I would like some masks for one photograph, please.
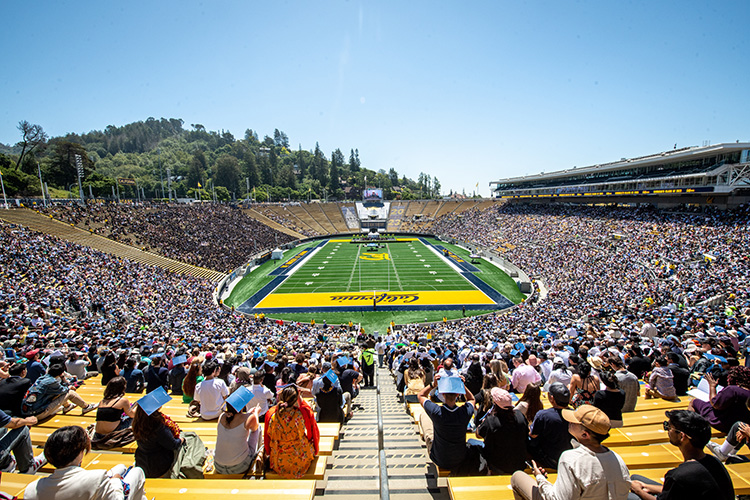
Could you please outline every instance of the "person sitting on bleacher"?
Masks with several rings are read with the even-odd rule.
[[[195,432],[183,432],[171,418],[159,411],[161,407],[172,399],[163,388],[158,388],[137,401],[132,427],[138,446],[135,453],[135,464],[142,468],[147,478],[203,478],[202,467],[205,461],[206,451],[205,446]]]
[[[572,447],[571,442],[572,437],[568,431],[568,425],[562,417],[562,410],[568,407],[570,400],[570,391],[562,383],[554,383],[549,387],[548,400],[552,404],[552,408],[542,410],[537,413],[531,426],[528,450],[532,456],[542,467],[556,469],[561,454]]]
[[[714,456],[722,462],[726,462],[731,457],[737,458],[737,453],[742,446],[750,442],[750,426],[744,422],[739,421],[734,424],[728,433],[723,443],[719,444],[715,442],[709,441],[706,446],[710,449]]]
[[[214,459],[215,469],[218,474],[244,474],[250,469],[257,454],[260,435],[258,416],[259,407],[255,406],[251,412],[245,412],[245,407],[254,398],[251,390],[244,386],[240,386],[227,398],[225,410],[219,418]]]
[[[85,430],[77,426],[67,426],[55,430],[46,441],[44,449],[45,456],[56,469],[49,477],[42,478],[25,488],[23,498],[30,500],[120,500],[126,498],[130,500],[145,500],[144,485],[144,472],[138,467],[127,468],[123,465],[118,465],[110,470],[88,470],[81,468],[82,459],[90,450],[90,440]]]
[[[436,374],[434,382],[424,387],[418,395],[419,401],[425,411],[426,418],[422,419],[425,438],[428,443],[429,458],[440,468],[451,470],[453,474],[461,474],[465,468],[473,468],[466,461],[467,452],[466,435],[467,427],[474,413],[474,395],[464,386],[460,377],[447,377]],[[436,404],[428,399],[430,391],[435,387],[434,383],[438,383],[440,393],[445,401],[443,405]],[[464,395],[466,402],[463,406],[457,406],[456,402],[458,395]]]
[[[696,413],[686,410],[666,411],[667,421],[663,422],[670,444],[678,447],[685,460],[681,465],[665,474],[663,485],[637,474],[632,477],[632,491],[640,498],[646,500],[696,500],[731,500],[735,498],[732,480],[724,466],[715,457],[705,454],[703,450],[711,437],[711,427],[705,419]]]
[[[138,360],[134,357],[129,357],[125,362],[125,366],[122,375],[127,380],[126,393],[135,393],[139,394],[143,392],[145,385],[145,380],[143,372],[137,368]]]
[[[619,385],[625,396],[625,401],[622,409],[622,413],[635,411],[638,398],[640,394],[640,384],[636,375],[626,369],[623,361],[618,354],[609,358],[609,365],[614,370]]]
[[[615,500],[626,500],[631,484],[628,468],[618,454],[601,444],[609,436],[610,422],[604,412],[590,405],[582,405],[577,410],[563,409],[562,416],[568,424],[570,433],[580,445],[561,454],[557,469],[557,481],[553,484],[548,480],[545,470],[532,461],[533,472],[536,480],[522,471],[515,472],[511,479],[511,485],[516,499],[535,500],[574,500],[578,499]]]
[[[124,377],[118,376],[110,380],[104,391],[103,397],[98,406],[96,416],[95,432],[92,441],[92,448],[97,449],[109,449],[122,446],[133,442],[134,438],[130,427],[134,416],[134,412],[129,401],[125,396],[125,391],[127,383]]]
[[[265,422],[264,431],[264,443],[265,453],[269,460],[270,468],[284,478],[300,478],[306,473],[319,451],[320,434],[312,409],[299,395],[297,387],[293,385],[289,385],[281,390],[278,396],[279,403],[268,411]]]
[[[491,474],[511,474],[518,470],[523,470],[525,466],[528,425],[524,416],[519,409],[514,409],[512,397],[506,390],[495,387],[489,390],[493,406],[478,426],[476,433],[477,437],[484,440],[484,446],[480,451],[486,461]]]
[[[22,405],[24,397],[32,382],[26,377],[27,369],[24,363],[16,362],[11,365],[8,369],[9,378],[0,380],[0,408],[6,413],[12,416],[20,417],[22,414]]]
[[[211,359],[205,362],[203,366],[203,373],[206,379],[196,386],[194,398],[196,402],[200,404],[200,415],[203,420],[215,420],[220,416],[225,398],[229,395],[229,391],[225,382],[221,379],[217,377],[220,370],[219,364]]]
[[[666,358],[660,355],[654,360],[654,368],[648,376],[648,385],[645,391],[645,399],[660,398],[667,400],[675,400],[677,396],[673,381],[673,376],[671,371],[668,367],[668,362]]]
[[[87,404],[81,396],[77,394],[74,388],[70,387],[64,375],[65,369],[63,364],[52,364],[49,368],[47,374],[41,376],[29,389],[22,405],[22,411],[25,416],[36,416],[40,421],[54,414],[62,405],[64,414],[68,413],[77,406],[81,408],[83,416],[96,408],[97,404]]]
[[[0,472],[13,472],[17,470],[23,473],[35,474],[37,470],[47,462],[43,453],[36,459],[33,455],[33,449],[28,426],[37,424],[36,417],[19,418],[11,416],[0,410]]]
[[[728,385],[717,393],[718,381],[706,371],[705,378],[709,386],[709,401],[703,401],[699,399],[694,399],[690,401],[688,408],[696,412],[705,418],[713,428],[725,433],[729,432],[732,425],[739,421],[750,422],[750,411],[747,406],[747,402],[750,397],[750,367],[738,366],[732,368],[728,377]]]

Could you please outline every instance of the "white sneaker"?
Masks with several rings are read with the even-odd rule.
[[[10,457],[10,461],[8,465],[0,470],[0,472],[12,473],[16,472],[16,467],[17,463],[15,459],[11,454]]]
[[[722,462],[724,462],[727,460],[728,456],[721,451],[721,445],[715,442],[709,441],[706,446],[711,451],[714,456]]]
[[[39,469],[48,463],[48,462],[43,452],[41,454],[34,458],[32,465],[26,473],[31,475],[35,474]]]

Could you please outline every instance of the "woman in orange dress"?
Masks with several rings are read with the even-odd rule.
[[[269,459],[270,469],[285,478],[300,478],[306,473],[319,450],[319,432],[312,408],[299,396],[298,388],[294,385],[289,385],[282,389],[278,397],[279,403],[270,409],[266,415],[264,433],[264,442],[265,452]]]

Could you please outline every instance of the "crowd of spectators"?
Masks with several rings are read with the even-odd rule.
[[[271,394],[255,418],[261,420],[282,390],[294,381],[321,402],[315,410],[302,408],[293,394],[285,394],[282,402],[300,412],[294,414],[294,427],[305,436],[315,433],[308,416],[314,411],[339,421],[351,416],[351,404],[377,353],[379,363],[387,363],[396,373],[404,394],[424,403],[439,379],[462,374],[474,400],[494,416],[483,426],[472,410],[467,417],[487,440],[492,429],[520,418],[509,410],[509,390],[526,403],[522,408],[532,440],[569,422],[581,422],[585,412],[563,418],[562,411],[569,404],[587,410],[592,405],[605,415],[607,426],[616,425],[632,403],[638,377],[649,383],[647,395],[669,399],[681,395],[705,374],[715,398],[718,384],[738,387],[725,394],[745,396],[750,380],[737,360],[746,348],[750,311],[748,241],[749,213],[746,206],[734,211],[692,210],[670,213],[644,209],[505,206],[440,218],[435,227],[440,234],[499,251],[530,275],[542,278],[549,293],[544,300],[525,302],[508,312],[430,325],[406,325],[375,342],[347,327],[277,322],[261,317],[248,317],[213,306],[209,281],[128,261],[12,225],[0,223],[0,333],[7,362],[28,359],[28,372],[41,359],[57,351],[73,362],[85,352],[90,366],[115,378],[133,356],[158,385],[178,394],[169,376],[164,382],[159,369],[171,370],[170,361],[183,354],[190,355],[180,388],[203,404],[201,384],[231,387],[238,380],[247,380],[250,387],[263,383]],[[695,411],[710,424],[739,432],[750,418],[748,409],[735,408],[731,415],[712,413],[696,405]],[[597,412],[595,422],[577,429],[579,441],[597,450],[597,431],[604,421]],[[687,416],[669,418],[675,432],[701,425]],[[432,416],[448,415],[465,428],[464,415],[428,407]],[[540,409],[541,387],[545,388],[557,414]],[[559,460],[560,454],[543,448],[536,460]],[[436,427],[437,452],[452,448]],[[9,379],[20,374],[9,363],[0,375]],[[208,407],[207,418],[219,418],[223,411]],[[506,471],[507,464],[494,462],[489,471]],[[729,457],[739,440],[725,446]],[[205,374],[206,381],[196,381],[197,371]],[[681,450],[689,452],[689,443],[680,442]],[[449,407],[456,402],[440,394]],[[645,496],[649,487],[637,483]],[[16,405],[1,410],[12,413]]]
[[[41,212],[114,240],[139,247],[179,261],[223,272],[227,272],[246,263],[249,256],[266,249],[270,249],[293,240],[291,236],[271,228],[246,215],[241,209],[230,206],[213,204],[191,205],[163,204],[143,205],[123,204],[89,204],[84,207],[77,205],[52,206],[48,208],[40,208]]]

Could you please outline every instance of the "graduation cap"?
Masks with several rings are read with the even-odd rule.
[[[521,352],[525,351],[526,347],[525,346],[522,342],[519,342],[515,344],[515,348],[520,352]]]
[[[187,362],[187,356],[185,355],[181,355],[173,358],[172,361],[173,365],[176,366]]]
[[[331,381],[334,386],[337,383],[339,379],[335,372],[331,369],[330,369],[323,375],[326,377]]]
[[[137,403],[142,410],[149,416],[152,414],[172,399],[163,387],[159,387],[137,401]]]
[[[717,355],[714,355],[710,353],[705,353],[704,356],[709,360],[717,360],[723,363],[727,363],[727,361],[725,357]]]
[[[276,368],[278,365],[278,363],[271,361],[266,361],[268,360],[264,361],[264,365],[268,366],[272,368]]]
[[[242,411],[254,397],[254,396],[251,390],[244,386],[240,386],[238,389],[231,394],[229,396],[226,400],[226,404],[238,411]]]
[[[438,381],[438,389],[439,393],[444,394],[464,394],[465,390],[464,383],[460,377],[451,376],[449,377],[441,377]]]

